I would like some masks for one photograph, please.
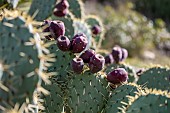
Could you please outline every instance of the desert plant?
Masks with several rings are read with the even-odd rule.
[[[169,107],[169,88],[167,92],[168,84],[167,82],[169,74],[169,68],[151,68],[141,74],[138,79],[134,70],[132,67],[118,62],[111,64],[104,65],[104,57],[97,52],[101,47],[95,45],[101,45],[102,37],[102,33],[96,36],[98,38],[93,40],[91,28],[96,24],[102,26],[100,20],[95,17],[91,16],[87,18],[84,17],[82,9],[82,3],[76,0],[75,2],[68,0],[70,11],[65,15],[61,17],[57,17],[54,12],[56,4],[54,0],[51,1],[33,0],[28,13],[22,12],[15,10],[8,10],[4,9],[0,22],[0,82],[0,112],[9,113],[17,112],[22,113],[29,112],[36,113],[40,112],[51,113],[59,113],[64,112],[68,113],[101,112],[111,113],[116,112],[130,112],[139,109],[144,109],[144,104],[140,105],[138,103],[143,102],[148,103],[147,97],[151,95],[151,99],[160,97],[161,99],[152,102],[150,107],[145,112],[156,111],[163,111],[167,112]],[[95,48],[89,57],[89,61],[85,62],[81,55],[85,51],[91,48]],[[156,83],[150,81],[149,77],[152,77],[157,74],[154,79],[167,81],[160,86],[160,82]],[[146,89],[142,86],[144,81],[148,81],[147,86],[152,89]],[[116,83],[109,80],[108,76],[115,79]],[[161,103],[161,107],[156,102]],[[136,85],[136,82],[142,85]],[[161,109],[155,109],[155,106],[159,108]],[[67,46],[69,48],[62,49]],[[151,90],[156,88],[159,90]],[[144,100],[140,100],[141,96]],[[28,16],[29,13],[32,16]],[[34,17],[35,21],[31,17]],[[74,66],[77,66],[76,70]]]

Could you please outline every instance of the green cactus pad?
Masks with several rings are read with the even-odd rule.
[[[68,104],[71,109],[72,112],[75,113],[89,113],[93,112],[94,113],[101,112],[102,109],[109,93],[108,94],[108,90],[106,88],[108,83],[107,83],[105,79],[103,79],[101,75],[93,74],[88,71],[87,71],[83,73],[78,75],[76,74],[69,80],[68,87],[68,92],[69,90],[68,97]]]
[[[74,20],[75,34],[79,33],[83,33],[87,36],[88,40],[88,43],[87,48],[90,48],[91,47],[91,43],[92,35],[90,30],[90,26],[89,26],[83,21],[77,19],[75,20]]]
[[[166,91],[156,90],[147,90],[144,92],[140,92],[136,95],[131,97],[129,97],[129,101],[127,105],[126,105],[127,107],[124,106],[122,109],[122,113],[169,113],[170,109],[170,93],[169,95]]]
[[[52,63],[52,66],[48,67],[48,72],[56,72],[56,75],[53,77],[56,77],[58,81],[65,82],[63,81],[67,81],[67,80],[70,75],[72,69],[71,68],[71,64],[70,64],[73,58],[75,57],[73,53],[69,52],[63,52],[58,48],[56,43],[52,43],[54,44],[51,44],[48,48],[50,52],[50,54],[51,52],[56,60],[54,61],[56,62],[49,62]]]
[[[42,21],[46,19],[51,15],[53,14],[54,7],[56,2],[58,1],[56,0],[33,0],[31,6],[29,10],[29,14],[32,16],[35,15],[35,20]]]
[[[137,76],[134,69],[130,66],[126,64],[113,64],[109,65],[106,69],[106,73],[108,73],[117,68],[124,68],[128,73],[128,78],[129,76],[128,82],[135,82],[137,78]]]
[[[66,108],[65,101],[65,95],[66,93],[65,88],[67,87],[67,83],[71,75],[72,71],[71,66],[71,62],[74,57],[75,57],[73,53],[69,52],[63,52],[60,50],[58,48],[56,44],[56,43],[51,42],[53,43],[48,47],[48,51],[49,50],[51,54],[52,52],[55,59],[56,59],[55,62],[48,62],[53,64],[52,65],[48,67],[48,73],[53,72],[57,73],[55,75],[51,77],[51,83],[53,84],[47,85],[46,85],[43,87],[49,91],[50,91],[50,95],[44,98],[45,102],[43,105],[45,108],[45,113],[61,113],[63,109],[63,107]]]
[[[126,97],[127,95],[130,96],[135,96],[135,92],[136,92],[140,89],[141,89],[138,85],[131,83],[127,84],[125,84],[121,86],[120,86],[114,90],[113,89],[112,93],[109,98],[106,105],[105,112],[108,113],[116,113],[120,112],[119,108],[122,107],[123,103],[122,105],[122,101],[127,103],[128,102],[128,98]]]
[[[76,18],[82,18],[83,16],[83,4],[81,0],[74,0],[74,3],[73,0],[68,0],[69,4],[70,5],[69,10],[75,17]]]
[[[105,34],[104,29],[102,22],[98,17],[93,15],[90,15],[85,18],[85,21],[90,27],[91,30],[93,26],[97,25],[101,27],[101,31],[102,31],[99,35],[95,35],[93,36],[97,44],[97,46],[99,49],[101,45],[103,40],[104,40],[104,32]]]
[[[73,20],[74,22],[74,16],[70,13],[64,17],[57,17],[53,15],[52,14],[52,18],[51,16],[52,20],[59,20],[63,22],[64,22],[66,30],[66,31],[65,35],[69,37],[67,38],[70,38],[71,39],[74,35],[75,32],[73,24],[74,24]]]
[[[52,84],[51,85],[47,85],[43,86],[51,93],[47,96],[44,96],[43,101],[44,99],[44,103],[43,105],[45,108],[46,109],[42,112],[49,113],[61,113],[63,111],[64,101],[64,95],[65,93],[63,89],[62,90],[60,84],[58,84],[56,80],[54,79],[56,78],[52,78],[51,80]]]
[[[152,68],[151,68],[147,70],[141,74],[137,83],[141,85],[145,85],[146,86],[149,88],[154,88],[163,90],[167,90],[170,91],[170,69],[161,67],[154,67]]]
[[[100,19],[99,21],[99,18],[95,16],[91,15],[86,18],[85,19],[86,22],[91,26],[97,25],[101,26],[102,23]]]
[[[39,66],[40,62],[42,63],[39,58],[42,54],[42,52],[40,44],[39,37],[32,33],[33,29],[32,25],[28,23],[24,16],[20,15],[19,16],[13,17],[4,17],[2,21],[0,23],[0,58],[1,71],[0,82],[2,84],[6,87],[6,90],[0,88],[0,105],[4,105],[9,104],[13,106],[16,102],[20,104],[21,104],[26,101],[26,99],[32,100],[32,96],[34,91],[37,87],[39,76],[40,68],[42,69],[44,68]],[[12,15],[16,14],[16,12],[11,12]]]

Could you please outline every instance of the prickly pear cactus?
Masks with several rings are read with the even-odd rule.
[[[141,85],[145,85],[146,86],[149,88],[154,88],[163,90],[167,90],[170,91],[170,69],[162,67],[154,67],[152,68],[151,68],[147,70],[141,74],[137,83]]]
[[[61,113],[64,109],[66,107],[65,103],[66,93],[65,89],[67,88],[67,83],[70,77],[72,72],[71,65],[71,61],[75,56],[70,52],[63,52],[57,48],[56,42],[52,42],[48,48],[48,51],[49,49],[50,53],[54,53],[52,55],[56,62],[52,61],[47,62],[53,65],[49,66],[47,72],[53,72],[56,74],[50,78],[51,83],[50,85],[46,84],[45,84],[42,86],[50,92],[50,95],[43,96],[42,99],[44,100],[43,105],[45,108],[44,112],[47,113],[53,113],[51,112],[57,113]],[[55,106],[57,107],[54,107]]]
[[[58,48],[56,44],[57,43],[55,43],[51,45],[47,48],[50,50],[50,53],[53,53],[53,57],[55,60],[55,62],[51,61],[53,62],[49,62],[53,64],[50,67],[49,66],[47,71],[50,72],[56,72],[55,79],[56,77],[57,81],[67,81],[67,80],[70,75],[71,74],[69,74],[71,70],[72,70],[70,65],[71,65],[70,63],[73,58],[75,57],[73,53],[69,52],[63,52],[60,50]]]
[[[92,29],[92,27],[96,25],[100,26],[101,30],[101,33],[95,36],[92,37],[94,38],[96,43],[97,43],[97,48],[100,48],[103,40],[104,40],[104,32],[105,34],[104,28],[102,22],[98,17],[93,15],[90,15],[85,18],[85,22],[90,26],[90,29]]]
[[[55,4],[57,1],[58,0],[33,0],[30,8],[28,13],[33,16],[35,20],[42,21],[46,19],[52,15],[53,13],[54,8]]]
[[[130,66],[126,64],[113,64],[109,65],[106,69],[105,72],[108,73],[117,68],[124,68],[128,73],[128,79],[129,77],[128,82],[136,82],[137,78],[137,76],[134,69]]]
[[[143,89],[139,86],[133,83],[128,83],[130,84],[125,84],[119,87],[112,91],[112,94],[110,95],[106,105],[105,112],[108,113],[115,113],[120,112],[120,109],[118,108],[122,107],[123,104],[124,106],[123,102],[126,103],[128,102],[128,100],[127,96],[135,96],[135,93],[139,91],[137,90],[141,90]]]
[[[65,94],[64,89],[60,88],[62,87],[58,82],[57,84],[57,80],[54,79],[56,78],[52,78],[50,79],[52,83],[51,85],[47,85],[45,86],[47,90],[51,93],[47,96],[45,94],[42,98],[44,99],[43,105],[45,109],[44,110],[43,112],[48,113],[61,113],[63,110],[64,105],[65,107],[65,97],[64,99],[66,92]]]
[[[75,34],[79,33],[83,33],[87,36],[88,40],[88,43],[87,48],[90,48],[91,46],[92,35],[90,29],[90,28],[85,22],[81,20],[75,19],[74,22]]]
[[[93,74],[88,71],[87,71],[82,74],[76,75],[76,74],[71,78],[70,79],[68,83],[68,92],[69,90],[68,97],[68,104],[72,112],[75,113],[93,112],[94,113],[101,112],[107,99],[109,93],[107,89],[107,84],[106,80],[102,77],[102,75]]]
[[[76,17],[74,18],[82,18],[84,14],[83,13],[83,5],[82,0],[74,0],[74,3],[73,0],[68,0],[70,6],[69,9],[71,13]]]
[[[50,85],[46,84],[43,85],[43,87],[49,91],[50,91],[50,95],[41,97],[45,100],[44,101],[43,106],[45,106],[45,113],[53,113],[51,112],[57,113],[61,113],[65,108],[66,107],[65,102],[66,101],[65,98],[66,93],[65,89],[67,88],[67,83],[70,77],[72,72],[71,65],[71,61],[75,56],[73,53],[69,52],[62,52],[57,46],[56,41],[51,41],[47,40],[47,41],[49,44],[49,46],[47,47],[50,52],[53,59],[54,60],[47,62],[51,64],[52,62],[52,65],[48,67],[47,72],[52,72],[56,74],[50,78],[51,83]],[[70,37],[68,38],[73,38],[71,37]],[[54,107],[55,106],[57,107]]]
[[[134,96],[129,96],[128,99],[129,97],[129,102],[127,103],[126,104],[127,107],[122,107],[122,113],[145,113],[143,112],[148,113],[169,113],[170,109],[170,105],[167,103],[170,103],[170,95],[167,91],[155,90],[149,89],[145,89],[145,91],[143,92],[139,92]]]
[[[48,73],[51,72],[56,74],[50,78],[51,82],[51,84],[50,85],[46,84],[42,85],[50,92],[50,95],[41,97],[44,99],[43,107],[44,105],[46,109],[43,111],[46,113],[60,113],[64,110],[66,106],[65,103],[66,99],[65,99],[67,84],[68,80],[71,75],[70,73],[72,72],[71,65],[71,61],[75,56],[73,53],[69,52],[64,52],[58,49],[57,45],[56,43],[58,42],[51,40],[53,41],[46,40],[49,44],[50,45],[46,48],[52,53],[51,55],[55,61],[56,62],[51,61],[47,62],[51,64],[52,62],[52,65],[48,67],[47,71]],[[71,39],[74,35],[74,30],[72,17],[69,15],[68,15],[64,18],[56,18],[60,20],[61,20],[65,23],[66,31],[66,36]],[[57,17],[51,17],[54,19]]]
[[[70,13],[68,14],[64,17],[57,17],[53,15],[51,16],[52,20],[59,20],[63,22],[64,22],[65,27],[67,28],[66,31],[65,35],[68,36],[69,40],[70,39],[74,36],[75,32],[74,23],[74,16]]]
[[[33,92],[41,86],[43,71],[45,68],[44,64],[45,62],[44,58],[40,58],[43,56],[43,50],[41,45],[41,41],[39,35],[35,34],[34,27],[32,26],[33,20],[32,22],[30,17],[29,17],[24,13],[23,13],[16,11],[8,12],[10,11],[5,11],[3,17],[2,21],[0,23],[0,72],[0,83],[2,87],[0,87],[0,106],[4,107],[4,108],[8,106],[9,105],[13,107],[16,103],[22,104],[26,102],[31,102],[33,97]],[[43,78],[47,78],[49,77],[45,77]]]

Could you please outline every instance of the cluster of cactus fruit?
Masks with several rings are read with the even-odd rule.
[[[121,47],[116,45],[116,46],[113,47],[112,52],[113,53],[111,53],[106,56],[105,55],[106,64],[110,64],[122,62],[124,60],[128,57],[128,52],[125,48],[121,48]]]
[[[0,113],[39,113],[43,112],[48,113],[59,113],[63,112],[70,113],[99,113],[97,112],[106,113],[145,113],[169,113],[170,109],[170,69],[167,67],[154,66],[143,71],[136,76],[136,70],[123,62],[128,56],[127,50],[118,46],[114,46],[111,53],[104,57],[97,52],[102,48],[100,46],[103,39],[103,35],[104,31],[98,18],[95,16],[84,17],[82,4],[80,0],[63,0],[59,1],[53,0],[33,0],[27,15],[25,12],[16,10],[17,9],[9,10],[3,9],[0,18],[0,99]]]

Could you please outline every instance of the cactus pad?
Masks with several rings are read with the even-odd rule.
[[[112,93],[109,98],[107,103],[105,111],[107,112],[105,113],[115,113],[120,112],[119,108],[122,107],[123,103],[122,105],[122,102],[126,102],[126,103],[128,102],[128,98],[126,97],[127,95],[130,96],[135,96],[135,92],[136,92],[140,89],[141,91],[141,89],[138,85],[131,83],[127,84],[125,84],[121,86],[120,86],[114,90],[113,89]]]
[[[127,107],[124,106],[122,109],[122,113],[169,113],[170,109],[170,104],[169,106],[170,100],[170,94],[166,92],[168,91],[155,90],[149,89],[145,89],[145,91],[143,92],[139,92],[134,96],[127,97],[129,98],[129,102],[126,105]]]
[[[102,32],[98,35],[94,36],[92,37],[94,37],[97,44],[98,49],[101,45],[102,43],[103,39],[104,41],[104,36],[105,30],[104,32],[104,27],[101,20],[96,16],[92,15],[90,15],[86,17],[85,20],[85,21],[90,27],[91,28],[96,25],[100,26]]]
[[[77,113],[83,113],[87,112],[88,113],[92,112],[94,113],[101,112],[102,108],[104,107],[104,103],[106,100],[109,93],[108,92],[106,88],[107,86],[107,82],[100,75],[92,74],[88,71],[87,71],[82,74],[76,75],[76,74],[69,80],[68,87],[68,92],[69,90],[68,97],[68,104],[71,109],[72,112]]]
[[[76,17],[74,18],[82,18],[83,16],[83,5],[81,0],[74,0],[74,3],[72,0],[68,0],[70,6],[69,9],[71,13]]]
[[[51,93],[48,95],[43,97],[44,101],[43,106],[45,107],[45,111],[43,112],[48,113],[61,113],[63,109],[64,103],[64,96],[65,92],[64,91],[61,87],[57,82],[54,77],[53,79],[52,77],[51,81],[52,83],[51,85],[47,85],[43,86]]]
[[[161,67],[155,67],[151,68],[147,70],[141,74],[137,83],[141,85],[145,85],[149,88],[154,88],[163,90],[167,90],[170,91],[170,69]]]
[[[56,75],[54,76],[57,80],[62,82],[67,81],[68,78],[70,74],[71,69],[72,70],[70,65],[71,61],[74,57],[74,54],[70,52],[63,52],[60,50],[59,49],[57,46],[56,42],[52,42],[52,43],[48,48],[51,54],[52,52],[53,56],[54,60],[55,58],[55,62],[51,61],[53,62],[48,62],[53,64],[50,67],[49,66],[47,71],[50,72],[56,72]]]
[[[29,13],[32,17],[34,15],[35,20],[42,21],[46,19],[51,15],[53,14],[54,6],[57,1],[58,0],[33,0],[31,6],[29,10]]]
[[[6,11],[4,16],[0,24],[0,68],[1,72],[0,77],[0,84],[3,84],[3,87],[0,87],[0,104],[1,106],[5,106],[9,104],[13,107],[14,106],[16,102],[20,104],[23,104],[26,100],[32,101],[32,96],[34,91],[38,86],[38,82],[40,79],[40,74],[44,68],[43,62],[44,63],[43,57],[42,59],[39,58],[43,55],[42,53],[42,49],[40,43],[40,38],[36,35],[33,32],[33,27],[31,24],[30,18],[23,13],[17,12],[18,11],[10,12]],[[12,14],[13,16],[10,15]]]

